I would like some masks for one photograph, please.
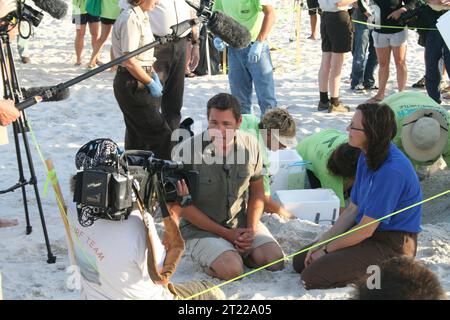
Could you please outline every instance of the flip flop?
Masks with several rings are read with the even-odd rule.
[[[74,66],[81,66],[81,63],[75,63]]]

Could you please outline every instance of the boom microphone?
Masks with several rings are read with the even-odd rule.
[[[211,17],[208,22],[207,26],[209,27],[210,31],[219,37],[229,45],[235,48],[246,48],[250,44],[251,40],[251,35],[247,28],[235,20],[231,17],[223,13],[218,11],[214,11]]]
[[[62,19],[67,13],[68,7],[67,3],[66,3],[61,0],[33,0],[34,4],[41,9],[46,12],[50,14],[53,18],[58,19]]]
[[[22,88],[22,94],[26,100],[27,99],[36,96],[40,96],[43,98],[42,102],[51,102],[65,100],[70,96],[70,92],[69,88],[65,88],[60,90],[55,90],[55,87],[51,86],[47,86],[43,87]]]
[[[231,17],[219,11],[213,11],[207,6],[203,5],[199,7],[194,4],[189,0],[185,0],[187,4],[197,11],[197,16],[202,19],[207,21],[207,26],[210,30],[213,33],[219,37],[229,45],[235,48],[245,48],[251,43],[251,35],[248,29]]]

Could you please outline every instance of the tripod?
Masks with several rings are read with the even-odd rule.
[[[55,263],[56,257],[52,254],[47,232],[46,225],[37,183],[33,162],[31,155],[30,148],[27,136],[29,129],[25,112],[23,110],[20,117],[13,124],[13,129],[15,146],[19,176],[19,181],[13,186],[4,190],[0,190],[0,195],[6,193],[12,192],[21,188],[26,221],[26,234],[28,235],[33,231],[30,222],[26,188],[27,185],[33,186],[39,213],[43,230],[47,252],[47,264]],[[4,94],[4,99],[12,99],[17,104],[23,99],[14,64],[7,28],[9,26],[5,26],[0,29],[0,60]],[[18,135],[21,135],[23,146],[25,150],[30,176],[29,180],[25,180],[21,149],[21,142]]]

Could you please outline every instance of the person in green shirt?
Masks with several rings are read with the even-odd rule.
[[[228,61],[229,69],[228,76],[231,93],[238,98],[242,105],[242,114],[248,114],[252,113],[252,92],[254,86],[262,116],[268,110],[277,106],[277,101],[275,95],[275,89],[273,75],[273,66],[270,55],[270,48],[266,40],[275,22],[275,10],[273,4],[274,0],[215,0],[213,9],[224,13],[230,16],[247,28],[251,35],[251,43],[245,48],[234,48],[229,45],[228,52]],[[217,50],[223,51],[226,45],[219,37],[214,38],[214,44]]]
[[[101,28],[101,32],[99,38],[93,46],[93,50],[90,61],[88,65],[90,68],[94,68],[98,65],[104,64],[98,60],[101,50],[109,36],[111,32],[114,23],[121,11],[121,8],[119,7],[118,0],[101,0],[101,12],[100,16]],[[113,60],[112,53],[110,51],[111,60]]]
[[[263,177],[264,191],[264,212],[271,213],[275,213],[283,217],[290,218],[294,218],[295,216],[278,203],[271,198],[270,185],[270,181],[268,172],[269,164],[267,149],[274,151],[295,146],[297,142],[295,137],[296,133],[296,126],[294,120],[287,110],[275,108],[266,113],[261,120],[254,115],[248,114],[242,115],[242,123],[238,129],[251,134],[258,140],[263,158],[263,164],[265,173]]]
[[[89,29],[91,36],[91,44],[93,49],[99,38],[100,28],[100,16],[93,16],[88,13],[87,14],[86,5],[87,0],[72,0],[72,23],[76,25],[75,49],[76,55],[76,61],[75,66],[81,66],[82,62],[82,54],[84,47],[84,40],[86,29],[86,25],[89,24]]]
[[[417,171],[417,166],[430,166],[442,156],[447,165],[450,166],[450,135],[448,130],[450,125],[450,114],[445,108],[437,103],[431,97],[419,92],[399,92],[384,99],[383,103],[387,104],[395,113],[397,125],[397,134],[393,141],[407,156],[415,166]]]
[[[314,134],[304,139],[297,145],[296,149],[303,159],[311,163],[307,168],[307,173],[312,188],[325,188],[333,190],[340,200],[341,213],[345,207],[345,199],[352,187],[354,180],[360,149],[348,146],[348,134],[334,129],[329,129]]]

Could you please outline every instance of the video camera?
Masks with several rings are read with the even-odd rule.
[[[15,25],[20,21],[25,21],[29,23],[34,27],[38,27],[41,22],[43,18],[44,14],[35,9],[30,6],[19,0],[17,2],[17,10],[10,13],[8,15],[1,19],[9,24]]]
[[[187,206],[197,199],[198,189],[198,172],[184,169],[183,163],[159,159],[155,158],[153,152],[140,150],[126,151],[119,155],[118,148],[114,142],[108,139],[100,139],[89,142],[78,151],[76,160],[79,171],[75,177],[74,201],[77,205],[78,219],[81,225],[86,227],[92,225],[96,219],[103,219],[117,221],[127,219],[132,210],[139,208],[138,202],[149,212],[153,212],[157,204],[161,207],[163,217],[168,215],[166,203],[178,202],[183,206]],[[186,181],[190,194],[183,196],[178,193],[177,182],[182,179]]]
[[[407,11],[400,15],[399,20],[401,23],[413,28],[416,27],[421,27],[421,22],[418,17],[422,14],[424,10],[428,5],[426,1],[424,0],[418,0],[414,9],[410,10]]]

